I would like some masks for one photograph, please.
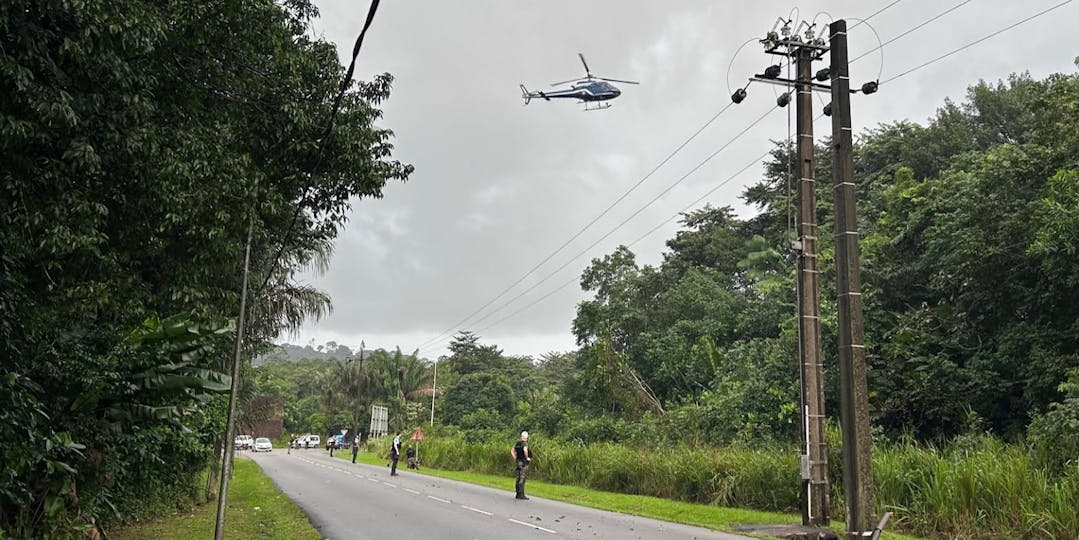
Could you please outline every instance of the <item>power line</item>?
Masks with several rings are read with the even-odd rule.
[[[432,344],[442,341],[444,337],[458,329],[470,319],[481,312],[522,282],[529,276],[565,248],[610,211],[613,207],[623,200],[676,154],[729,108],[732,104],[728,104],[700,127],[688,138],[647,174],[598,215],[594,218],[570,238],[536,265],[490,300],[456,323],[434,337],[423,342],[419,347],[424,348]],[[899,3],[902,0],[895,0],[851,26],[853,28]],[[751,39],[740,46],[739,51],[746,45],[755,39]],[[507,303],[494,311],[501,310]],[[727,69],[729,78],[730,64]],[[473,322],[482,321],[485,317]]]
[[[607,207],[562,244],[515,281],[483,305],[435,337],[424,342],[419,347],[423,347],[440,339],[444,336],[453,332],[466,322],[498,300],[559,253],[606,215],[677,154],[734,104],[729,103],[710,118],[652,169]]]
[[[960,52],[989,39],[1057,9],[1072,2],[1072,0],[1066,0],[1007,26],[976,40],[966,44],[954,50],[932,59],[901,73],[884,80],[880,84],[890,82],[914,72]],[[665,190],[647,204],[591,245],[584,251],[575,256],[546,277],[484,317],[474,322],[479,322],[497,313],[521,297],[545,282],[597,244],[608,237],[665,194],[671,189],[719,153],[719,149],[696,167]],[[768,151],[756,158],[729,178],[719,184],[691,203],[687,205],[674,216],[663,221],[627,245],[631,246],[636,244],[657,231],[679,215],[696,205],[732,180],[750,167],[766,158],[771,151]],[[935,21],[967,4],[973,0],[965,0],[957,4],[884,42],[880,42],[877,47],[862,54],[850,61],[852,63],[902,38]],[[521,313],[548,298],[576,281],[577,277],[575,276],[526,305],[480,329],[482,331],[495,326]],[[896,4],[902,0],[896,0],[849,27],[852,29]],[[764,118],[762,117],[749,126],[751,127]],[[737,138],[746,132],[748,128],[738,135]],[[698,130],[690,140],[702,130]],[[771,109],[764,116],[775,110]],[[491,304],[493,300],[484,306],[485,307]],[[715,117],[708,122],[714,121]],[[725,107],[719,114],[723,113]],[[580,235],[579,232],[574,238]],[[436,339],[433,343],[439,341]],[[649,175],[655,172],[654,170]]]
[[[646,203],[601,237],[566,261],[560,266],[545,277],[484,316],[472,323],[476,324],[487,319],[501,311],[526,294],[543,284],[582,256],[587,254],[590,250],[609,237],[645,210],[710,161],[776,110],[779,106],[773,106],[715,151]],[[443,342],[443,338],[428,341],[422,348],[429,349],[432,345]]]
[[[474,324],[486,319],[506,307],[525,294],[536,288],[573,262],[587,253],[601,242],[609,237],[633,219],[710,161],[717,155],[732,144],[760,122],[771,113],[779,107],[773,106],[746,127],[731,139],[703,160],[613,228],[584,249],[569,259],[546,277],[534,284],[487,315],[475,321]]]
[[[727,178],[668,218],[659,223],[654,227],[628,244],[627,247],[632,247],[660,229],[708,197],[755,165],[762,163],[770,154],[770,150],[758,156]],[[497,320],[476,330],[478,332],[482,332],[510,319],[549,298],[577,281],[577,276],[571,276],[571,278],[528,304]],[[817,119],[823,117],[818,115]]]
[[[998,30],[949,52],[928,61],[882,81],[878,84],[885,84],[900,78],[937,62],[989,39],[1057,9],[1072,2],[1072,0],[1066,0],[1021,20],[1008,26]]]
[[[705,199],[753,166],[761,162],[772,152],[769,150],[755,158],[747,164],[722,182],[721,182],[692,202],[686,205],[674,215],[657,224],[657,225],[631,242],[626,246],[631,247],[654,233]]]
[[[894,0],[894,1],[885,6],[873,13],[866,17],[862,19],[857,23],[848,28],[848,31],[864,23],[869,19],[872,18],[886,10],[899,3],[902,0]]]
[[[899,34],[885,42],[879,44],[879,46],[864,53],[850,60],[849,63],[852,64],[858,60],[911,33],[931,23],[974,0],[965,0],[961,2],[910,29]]]

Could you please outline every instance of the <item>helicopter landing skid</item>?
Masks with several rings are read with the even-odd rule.
[[[607,109],[613,105],[610,103],[604,103],[600,102],[590,106],[588,102],[584,102],[585,106],[583,110],[586,111],[591,111]]]

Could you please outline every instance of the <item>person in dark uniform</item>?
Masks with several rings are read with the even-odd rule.
[[[528,443],[529,435],[527,431],[522,431],[520,440],[516,443],[511,452],[516,464],[516,499],[525,500],[530,500],[525,494],[525,485],[529,466],[533,456],[529,448]]]
[[[398,432],[394,438],[391,447],[390,455],[392,463],[391,472],[391,476],[398,476],[397,467],[400,455],[400,435]]]
[[[360,436],[356,435],[353,442],[352,449],[352,463],[355,464],[357,459],[357,455],[359,450],[360,440]]]

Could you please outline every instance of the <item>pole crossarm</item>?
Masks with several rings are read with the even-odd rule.
[[[813,90],[827,93],[831,93],[832,91],[831,87],[823,84],[784,78],[779,77],[773,78],[769,78],[763,77],[760,73],[754,76],[749,78],[749,80],[771,84],[779,86],[788,87],[802,85],[809,85]]]

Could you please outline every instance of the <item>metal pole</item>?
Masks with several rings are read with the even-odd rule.
[[[250,256],[253,232],[254,214],[249,217],[242,281],[241,301],[236,334],[236,341],[229,402],[226,425],[225,442],[225,449],[219,487],[214,539],[222,540],[224,533],[224,519],[228,486],[230,478],[234,449],[233,441],[235,426],[235,415],[239,386],[242,348],[243,342],[247,294],[248,288]]]
[[[355,432],[354,436],[362,439],[361,435],[362,425],[360,420],[363,410],[361,404],[361,388],[365,376],[363,370],[365,341],[361,340],[358,370],[354,377],[356,377],[355,386],[357,394],[354,397],[353,405],[355,406],[354,413],[354,426]]]
[[[861,293],[859,258],[859,234],[856,209],[856,186],[853,179],[853,156],[846,26],[844,19],[830,24],[831,44],[830,43],[833,142],[835,149],[833,173],[835,203],[837,288],[840,388],[840,415],[842,431],[843,483],[848,537],[860,537],[873,530],[874,492],[868,406],[867,371],[865,360],[863,308]]]
[[[802,475],[803,525],[820,526],[829,524],[829,488],[827,474],[827,453],[824,424],[823,374],[820,317],[817,222],[816,218],[812,94],[812,64],[815,50],[802,46],[795,51],[797,69],[796,90],[799,173],[798,194],[798,232],[801,249],[798,262],[799,297],[798,301],[801,348],[802,390],[805,405],[803,411],[804,438]]]
[[[431,409],[430,421],[430,425],[433,426],[435,403],[435,396],[437,392],[437,370],[438,360],[436,359],[434,366],[434,374],[432,386]]]

